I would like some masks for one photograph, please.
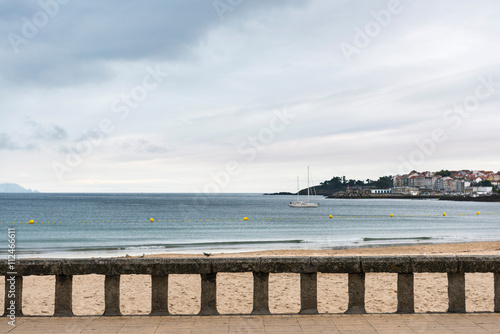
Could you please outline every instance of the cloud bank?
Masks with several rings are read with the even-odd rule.
[[[306,1],[187,1],[145,2],[129,1],[81,2],[62,0],[0,2],[0,134],[1,181],[20,183],[43,191],[194,192],[215,184],[220,192],[265,192],[295,190],[295,175],[303,175],[308,164],[317,182],[339,175],[362,179],[405,172],[412,167],[420,170],[455,169],[459,168],[500,170],[500,161],[494,149],[500,146],[498,133],[500,96],[500,44],[498,40],[500,5],[493,1],[381,1],[363,2],[314,0]]]

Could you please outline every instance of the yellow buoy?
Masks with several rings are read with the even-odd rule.
[[[478,210],[477,215],[480,215],[480,212]]]
[[[244,217],[243,220],[243,221],[247,221],[248,219],[248,217]]]
[[[31,220],[27,223],[31,224],[34,224],[34,220]]]
[[[446,216],[446,213],[442,212],[444,213],[441,215]]]
[[[394,216],[391,212],[390,217],[394,217]]]
[[[330,220],[332,218],[334,217],[331,215],[329,215]]]
[[[150,218],[150,222],[154,222],[154,219],[152,218]]]

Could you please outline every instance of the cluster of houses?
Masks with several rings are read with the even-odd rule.
[[[389,191],[393,194],[398,193],[408,195],[429,194],[467,194],[472,196],[487,195],[491,194],[494,187],[500,186],[500,172],[461,170],[459,171],[450,171],[449,173],[435,172],[421,172],[413,171],[409,174],[394,176],[394,187]],[[481,186],[482,181],[490,181],[491,186]]]

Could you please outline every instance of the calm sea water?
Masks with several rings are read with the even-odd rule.
[[[500,241],[500,203],[455,202],[449,201],[426,200],[354,199],[350,200],[313,198],[321,204],[317,209],[290,208],[288,204],[295,196],[266,196],[258,194],[212,194],[208,195],[190,194],[0,194],[0,253],[5,257],[7,253],[7,228],[16,228],[16,252],[19,257],[78,257],[135,255],[161,253],[235,252],[243,251],[281,249],[321,249],[404,244],[481,241]],[[31,219],[38,224],[25,224]]]

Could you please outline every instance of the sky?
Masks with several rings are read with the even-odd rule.
[[[228,193],[296,191],[296,176],[305,188],[308,165],[314,184],[338,176],[363,180],[406,173],[412,170],[473,169],[500,171],[500,34],[500,3],[496,1],[438,1],[224,0],[204,1],[184,0],[154,1],[0,0],[0,183],[9,182],[44,192],[217,192]]]

